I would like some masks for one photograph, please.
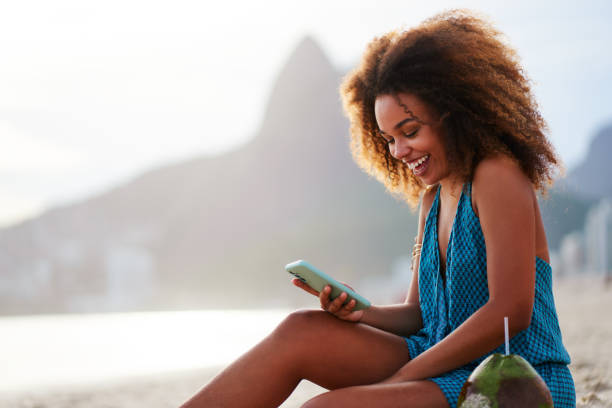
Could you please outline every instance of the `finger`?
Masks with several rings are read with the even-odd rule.
[[[327,284],[323,289],[319,295],[320,302],[322,309],[327,310],[330,304],[329,295],[330,297],[331,291],[331,287]]]
[[[343,307],[342,311],[347,313],[347,314],[351,313],[356,305],[356,301],[355,299],[352,299]]]
[[[347,296],[346,292],[342,292],[337,298],[333,300],[329,306],[328,311],[332,312],[330,313],[335,313],[339,311],[344,303],[348,295]]]
[[[319,296],[319,292],[314,289],[304,282],[297,278],[293,278],[295,279],[292,279],[292,283],[296,286],[304,290],[309,293],[318,297]]]

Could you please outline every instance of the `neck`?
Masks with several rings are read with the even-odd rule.
[[[441,187],[441,195],[448,197],[453,197],[457,200],[459,198],[464,181],[456,178],[446,177],[448,178],[441,179],[439,183]]]

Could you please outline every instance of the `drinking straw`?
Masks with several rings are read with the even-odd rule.
[[[505,354],[508,355],[509,355],[509,333],[508,322],[508,318],[507,315],[504,319],[505,339]]]

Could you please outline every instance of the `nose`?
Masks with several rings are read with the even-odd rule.
[[[405,140],[407,139],[402,137],[397,139],[396,139],[392,147],[390,152],[393,157],[399,160],[409,156],[412,150],[409,140]]]

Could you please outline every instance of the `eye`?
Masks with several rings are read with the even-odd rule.
[[[409,133],[403,133],[403,136],[407,138],[410,138],[415,136],[419,129],[414,130],[413,132]]]
[[[402,136],[407,138],[411,138],[414,137],[420,128],[417,129],[410,133],[402,133]],[[395,143],[395,139],[393,138],[391,138],[387,139],[386,137],[382,136],[381,136],[388,145],[392,145]]]

